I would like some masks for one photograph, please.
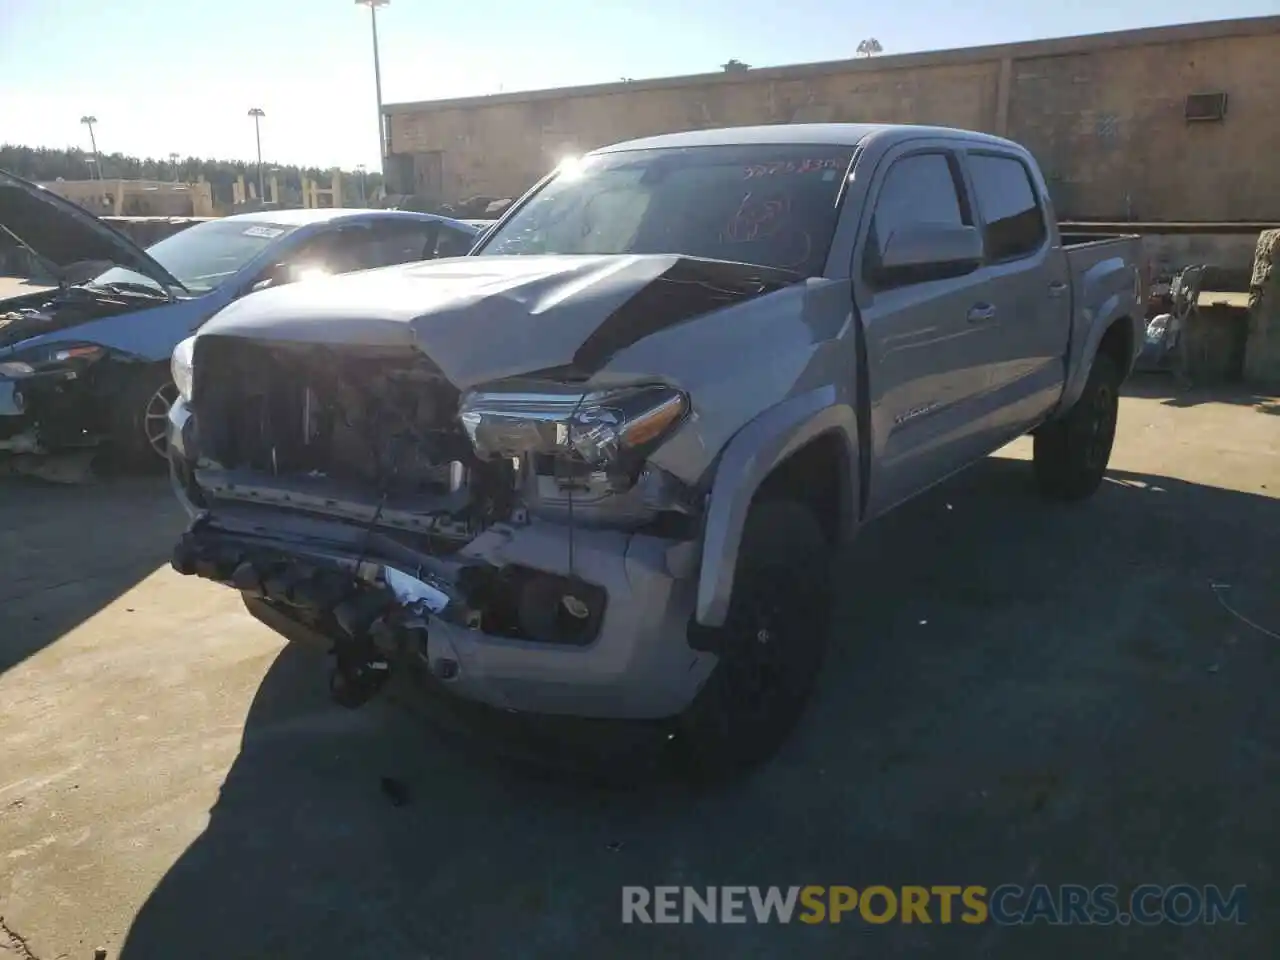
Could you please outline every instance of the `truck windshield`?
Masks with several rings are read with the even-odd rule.
[[[296,228],[288,225],[228,218],[196,224],[166,238],[147,248],[147,253],[193,293],[207,293],[236,272],[265,249]],[[146,283],[154,285],[153,281],[122,266],[116,266],[95,278],[93,283],[103,285],[114,283]]]
[[[851,146],[768,144],[640,150],[600,155],[567,164],[478,247],[476,255],[589,254],[673,254],[750,263],[792,270],[808,276],[821,275],[835,229],[841,188],[852,158]]]

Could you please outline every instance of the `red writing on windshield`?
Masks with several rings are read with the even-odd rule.
[[[726,227],[725,238],[730,242],[738,243],[766,239],[778,232],[789,213],[789,204],[786,198],[777,196],[760,198],[747,194]]]
[[[837,159],[816,159],[809,159],[778,161],[760,164],[755,164],[744,167],[744,179],[749,179],[780,174],[799,174],[840,169],[841,165]]]

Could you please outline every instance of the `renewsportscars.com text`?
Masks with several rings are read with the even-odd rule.
[[[976,885],[899,886],[874,885],[865,887],[809,885],[784,887],[730,886],[711,887],[631,886],[622,887],[622,923],[791,923],[820,924],[846,921],[874,924],[989,924],[1012,926],[1042,923],[1050,925],[1130,925],[1246,923],[1247,904],[1246,887],[1239,885],[1232,887],[1144,884],[1125,891],[1111,884],[1088,886],[1074,884],[1025,886],[1007,884],[992,888]]]

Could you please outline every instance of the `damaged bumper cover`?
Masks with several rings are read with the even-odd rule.
[[[688,546],[650,537],[602,531],[579,531],[574,552],[608,599],[596,637],[587,645],[546,643],[489,634],[478,628],[484,614],[469,602],[458,582],[379,557],[362,557],[356,542],[325,538],[321,532],[262,535],[236,525],[217,525],[200,517],[176,546],[172,566],[180,573],[200,576],[241,590],[248,597],[261,598],[285,617],[302,610],[332,619],[356,637],[365,631],[388,662],[412,656],[457,695],[503,709],[584,717],[654,719],[674,716],[688,705],[716,662],[712,655],[691,650],[686,639],[696,586]],[[540,561],[552,577],[566,572],[548,558],[566,555],[565,531],[553,525],[535,525],[518,531],[497,529],[486,534],[493,559],[516,567]]]

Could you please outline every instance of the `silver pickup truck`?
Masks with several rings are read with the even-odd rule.
[[[230,305],[174,352],[173,374],[182,396],[170,415],[171,476],[193,522],[175,549],[174,568],[240,589],[252,613],[287,636],[319,639],[336,657],[331,683],[338,701],[353,706],[373,695],[391,670],[411,669],[432,689],[515,713],[656,720],[694,773],[718,776],[745,770],[772,754],[796,721],[816,681],[828,632],[829,554],[873,519],[1029,431],[1034,437],[1034,475],[1046,496],[1079,501],[1098,488],[1110,457],[1121,387],[1140,347],[1145,291],[1136,236],[1063,244],[1042,175],[1027,150],[998,137],[942,128],[841,124],[767,126],[669,135],[607,147],[562,165],[507,212],[467,257],[377,270],[252,294]]]

